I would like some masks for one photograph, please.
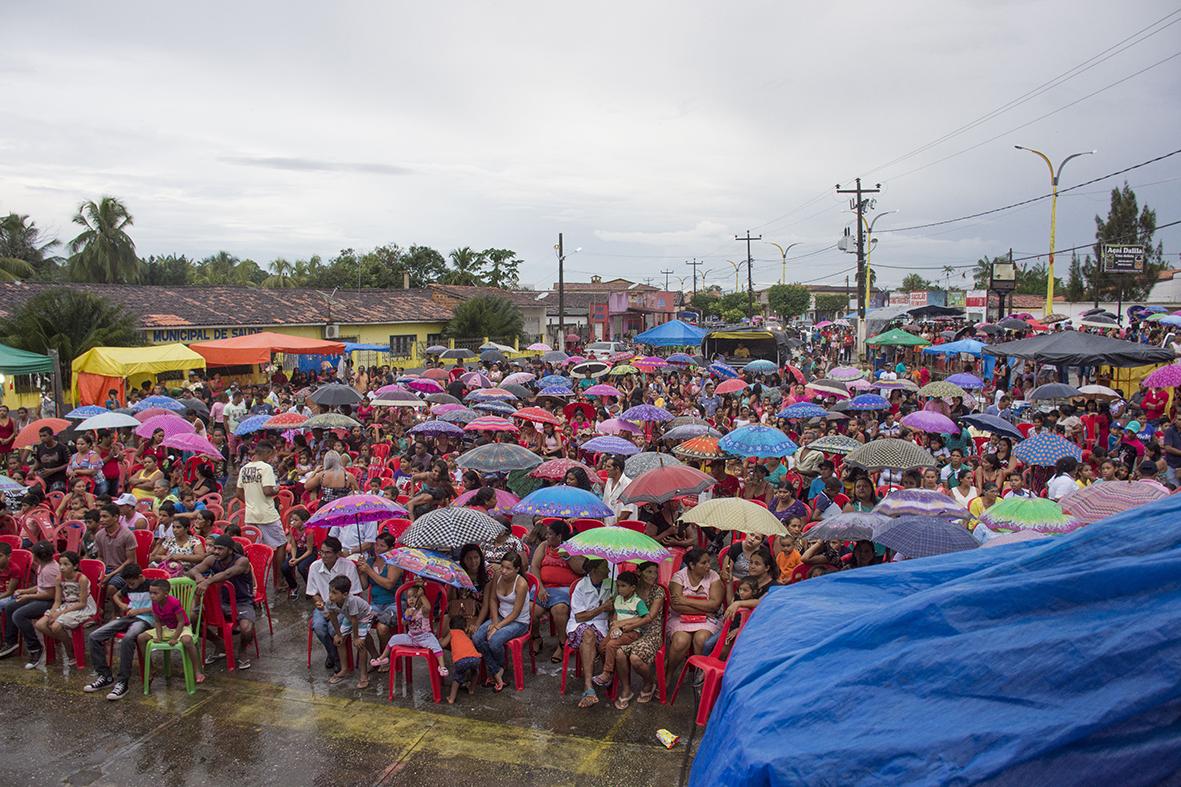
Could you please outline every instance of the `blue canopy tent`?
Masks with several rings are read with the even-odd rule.
[[[984,354],[985,343],[972,339],[963,339],[953,342],[930,346],[923,348],[922,352],[926,354],[936,354],[948,356],[962,354],[969,354],[983,359],[983,378],[991,381],[996,361],[994,356]]]
[[[696,756],[690,781],[692,785],[1009,783],[1024,784],[1163,782],[1181,772],[1181,689],[1176,679],[1181,643],[1181,497],[1174,495],[1063,536],[837,573],[769,591],[741,635],[727,665],[721,693]]]
[[[705,330],[678,320],[672,320],[636,335],[634,339],[634,343],[660,347],[699,346],[706,334]]]
[[[328,362],[335,366],[339,363],[340,355],[303,355],[297,356],[297,368],[305,372],[321,370],[323,362]],[[347,356],[356,351],[390,353],[390,344],[349,342],[344,342],[344,351]]]

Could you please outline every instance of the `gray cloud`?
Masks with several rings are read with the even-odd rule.
[[[360,174],[371,174],[387,176],[397,176],[414,174],[415,170],[407,167],[373,162],[345,162],[296,157],[265,157],[225,156],[218,159],[223,162],[235,165],[299,172],[336,172]]]

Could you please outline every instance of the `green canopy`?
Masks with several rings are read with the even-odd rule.
[[[0,372],[12,375],[24,375],[36,373],[51,373],[54,367],[52,359],[46,356],[0,344]]]
[[[930,344],[929,341],[899,328],[895,328],[877,336],[866,339],[866,344],[872,346],[921,346]]]

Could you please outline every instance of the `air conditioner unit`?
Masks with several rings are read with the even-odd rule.
[[[324,326],[323,333],[325,339],[339,339],[340,335],[340,326],[337,324],[328,324]]]

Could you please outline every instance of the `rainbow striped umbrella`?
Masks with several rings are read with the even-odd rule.
[[[971,519],[970,512],[951,498],[937,491],[918,489],[899,489],[891,492],[875,506],[874,513],[892,517],[903,516],[930,516],[953,519]]]
[[[1029,530],[1049,534],[1059,534],[1071,532],[1085,523],[1064,512],[1059,504],[1048,499],[1011,497],[997,502],[981,514],[979,521],[991,530],[1002,533]]]
[[[649,562],[660,563],[670,556],[670,552],[652,538],[643,533],[620,527],[599,527],[586,530],[563,543],[560,548],[570,555],[599,558],[613,564],[632,562]]]

